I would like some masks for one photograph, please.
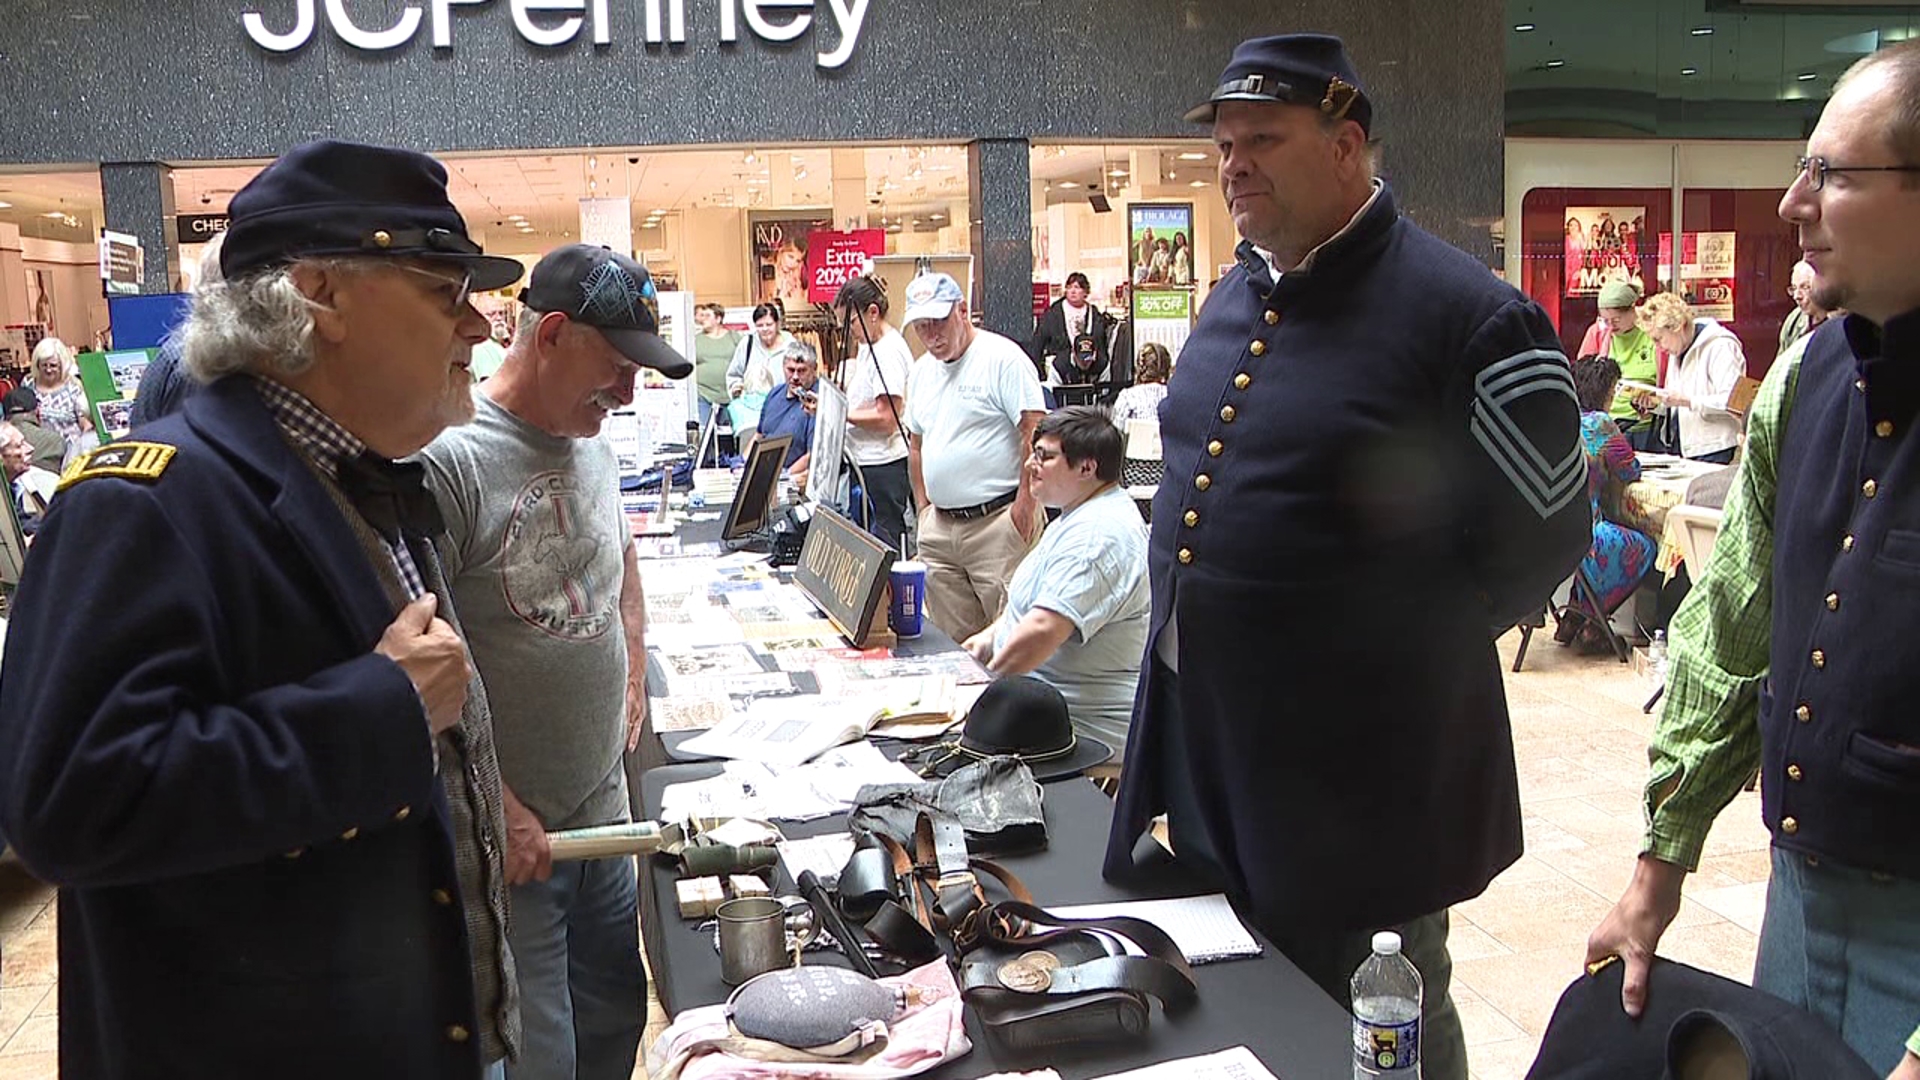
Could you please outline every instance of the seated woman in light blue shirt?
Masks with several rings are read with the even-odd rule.
[[[967,640],[963,646],[997,676],[1032,674],[1061,691],[1076,731],[1107,743],[1122,757],[1150,617],[1145,525],[1133,502],[1119,485],[1124,448],[1122,436],[1103,409],[1076,405],[1053,412],[1040,420],[1025,470],[1038,502],[1062,511],[1012,575],[1006,608],[990,626]]]

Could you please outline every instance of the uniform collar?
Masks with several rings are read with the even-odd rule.
[[[1864,368],[1867,363],[1884,358],[1901,361],[1920,359],[1920,309],[1914,309],[1891,319],[1882,327],[1857,314],[1849,314],[1844,318],[1843,329],[1858,365]]]
[[[1340,230],[1308,252],[1296,267],[1282,272],[1272,253],[1243,238],[1236,250],[1236,257],[1252,284],[1263,293],[1271,291],[1276,281],[1303,286],[1317,275],[1332,275],[1357,253],[1362,251],[1396,221],[1398,216],[1391,190],[1384,180],[1375,178],[1371,195]]]

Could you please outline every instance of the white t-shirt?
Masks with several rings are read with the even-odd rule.
[[[851,364],[846,387],[849,411],[864,409],[884,396],[907,397],[913,355],[901,334],[891,328],[870,348],[863,343]],[[907,447],[889,412],[889,426],[885,433],[849,424],[846,436],[846,446],[854,461],[862,466],[887,464],[899,461],[907,456]],[[910,409],[902,409],[900,420],[906,421]]]
[[[1036,606],[1068,619],[1075,627],[1066,640],[1033,674],[1062,692],[1075,730],[1105,742],[1123,755],[1150,621],[1151,598],[1147,577],[1147,529],[1132,499],[1117,486],[1097,495],[1051,523],[1016,570],[1009,585],[1008,603],[995,629],[995,651],[1004,646],[1014,626]]]
[[[1032,361],[1018,344],[992,331],[977,330],[967,351],[949,363],[924,354],[915,363],[908,393],[907,426],[922,439],[921,465],[927,496],[935,507],[961,509],[992,501],[1015,491],[1020,485],[1020,470],[1030,449],[1022,443],[1020,427],[1023,412],[1044,412],[1044,398]]]

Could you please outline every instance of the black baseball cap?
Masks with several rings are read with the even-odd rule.
[[[573,244],[551,251],[534,267],[520,299],[528,308],[543,312],[559,312],[600,332],[617,351],[638,365],[656,370],[670,378],[684,378],[694,370],[691,362],[660,336],[656,289],[647,270],[632,259],[601,245]]]
[[[470,275],[471,287],[479,292],[503,288],[520,279],[524,269],[517,259],[487,255],[468,235],[464,219],[447,196],[447,172],[438,160],[416,151],[322,139],[293,148],[267,167],[229,200],[230,222],[220,254],[221,273],[229,282],[309,256],[418,258],[460,265]]]

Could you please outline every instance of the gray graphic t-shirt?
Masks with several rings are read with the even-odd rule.
[[[492,705],[497,753],[504,782],[551,829],[625,820],[627,804],[621,759],[625,734],[626,641],[618,607],[629,534],[619,501],[615,453],[604,440],[556,437],[525,423],[476,389],[476,420],[447,430],[420,455],[449,530],[439,548],[466,638]]]

